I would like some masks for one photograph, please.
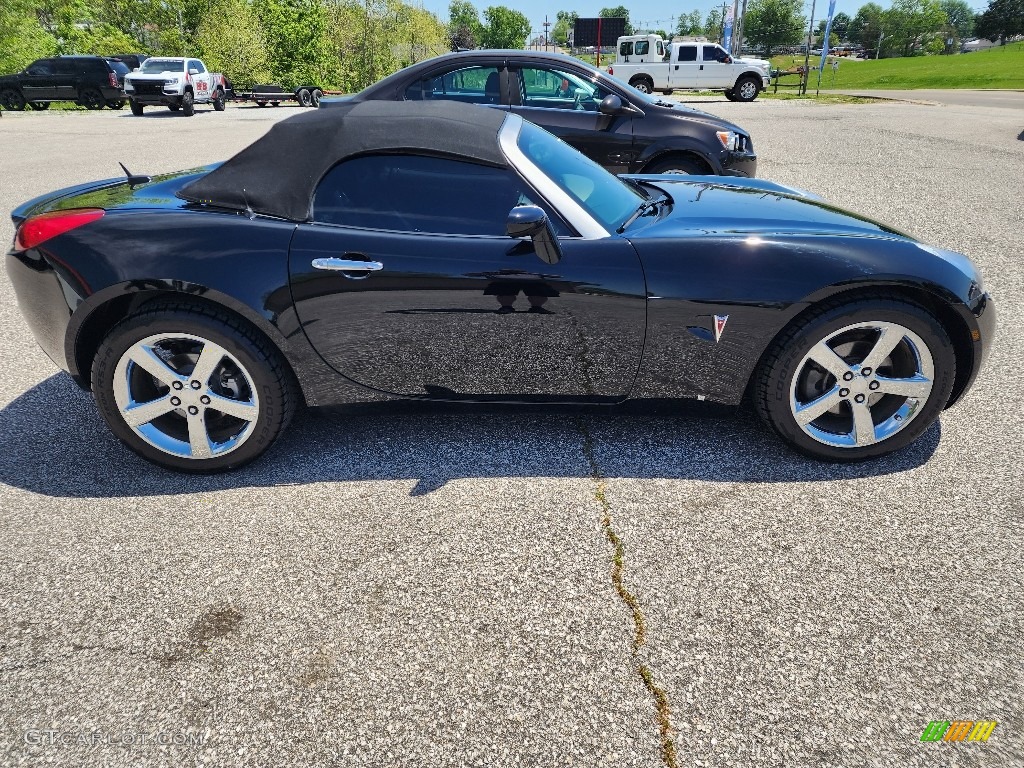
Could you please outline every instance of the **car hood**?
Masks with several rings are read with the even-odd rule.
[[[163,81],[169,79],[180,79],[184,77],[184,71],[172,71],[168,70],[160,73],[152,73],[130,72],[125,77],[135,81]]]
[[[626,231],[627,237],[695,237],[716,234],[747,236],[814,235],[838,235],[910,240],[915,239],[896,229],[863,216],[834,206],[803,191],[759,180],[731,179],[723,180],[718,177],[687,177],[683,180],[664,176],[634,176],[663,190],[673,197],[674,204],[667,215],[642,227],[639,221]]]
[[[646,110],[651,109],[661,110],[687,120],[702,122],[719,130],[730,130],[746,136],[750,135],[748,131],[737,125],[720,117],[688,105],[677,102],[660,99],[652,105],[642,105],[642,109]]]

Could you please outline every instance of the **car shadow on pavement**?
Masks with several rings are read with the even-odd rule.
[[[762,483],[837,480],[878,476],[910,470],[927,462],[939,443],[941,431],[937,423],[910,447],[884,458],[853,464],[831,464],[804,458],[785,448],[753,415],[704,404],[641,403],[619,408],[534,408],[396,405],[354,409],[314,409],[298,416],[282,439],[260,460],[238,471],[205,477],[160,470],[128,450],[106,428],[91,398],[62,373],[46,379],[0,410],[0,433],[5,435],[6,450],[0,454],[0,483],[54,497],[102,498],[193,493],[244,487],[269,487],[320,482],[414,480],[409,495],[424,495],[455,479],[497,477],[590,477],[592,471],[584,450],[584,429],[589,436],[597,464],[605,477],[672,479]]]

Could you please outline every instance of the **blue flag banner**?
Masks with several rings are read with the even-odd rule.
[[[732,39],[734,23],[734,15],[733,8],[729,8],[724,23],[722,47],[728,52],[732,52]]]
[[[829,48],[830,32],[834,15],[836,0],[830,0],[829,11],[822,46],[822,52],[819,70],[819,77],[824,68]]]

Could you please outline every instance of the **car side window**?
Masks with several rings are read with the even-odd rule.
[[[695,62],[697,59],[697,46],[682,46],[678,48],[678,56],[677,60],[681,62]]]
[[[716,45],[705,45],[703,48],[703,57],[706,62],[710,61],[725,62],[729,57],[728,53],[722,48]]]
[[[497,66],[491,65],[465,67],[425,78],[414,83],[406,89],[405,100],[445,100],[479,104],[499,104],[501,100],[500,91],[500,72]]]
[[[353,227],[434,234],[505,236],[508,213],[516,206],[540,204],[536,196],[513,171],[443,158],[412,155],[368,155],[347,160],[335,166],[322,179],[314,195],[313,218],[315,222]],[[555,219],[551,219],[556,232],[564,235],[567,229]]]
[[[649,54],[649,41],[636,41],[634,48],[635,54],[640,56]]]
[[[195,60],[190,60],[188,64],[190,69],[195,68],[201,75],[207,71],[201,61]]]
[[[524,67],[519,70],[521,103],[526,107],[586,111],[597,112],[602,99],[609,95],[609,91],[585,78],[570,71],[543,67]]]
[[[26,70],[26,74],[31,75],[49,75],[54,73],[54,64],[52,60],[44,59],[32,63]]]
[[[633,54],[633,41],[625,41],[620,44],[619,52],[621,56],[628,56]]]

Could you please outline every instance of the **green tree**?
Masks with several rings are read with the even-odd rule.
[[[484,14],[485,24],[482,41],[485,48],[506,49],[518,49],[523,48],[530,34],[531,26],[529,19],[522,13],[503,6],[493,6],[485,9]]]
[[[704,24],[703,33],[709,40],[714,40],[721,41],[723,32],[723,14],[720,6],[711,9],[708,13]]]
[[[1007,38],[1020,34],[1024,34],[1024,0],[990,0],[987,9],[977,17],[975,24],[975,33],[981,36],[1005,45]]]
[[[763,49],[765,58],[770,58],[774,50],[780,47],[798,44],[802,39],[806,25],[806,20],[802,13],[802,0],[752,0],[748,7],[745,23],[745,38],[752,47]]]
[[[51,55],[57,51],[57,40],[40,26],[35,11],[35,4],[29,0],[5,0],[0,6],[0,72],[7,73],[20,71],[37,58]]]
[[[556,20],[552,28],[552,32],[551,36],[555,43],[560,46],[568,46],[570,33],[574,30],[575,23],[578,18],[578,13],[574,11],[558,11],[556,15]]]
[[[883,54],[907,57],[922,51],[932,41],[940,36],[942,28],[946,23],[946,17],[937,0],[893,0],[892,6],[882,14],[882,23],[885,33],[883,48]]]
[[[847,36],[851,22],[851,18],[844,12],[840,12],[834,15],[831,31],[838,35],[840,41],[848,39]]]
[[[676,34],[680,36],[698,36],[704,34],[704,28],[702,15],[699,10],[694,10],[687,14],[682,14],[679,18],[677,23]]]
[[[881,6],[873,2],[868,2],[859,9],[849,26],[847,35],[850,41],[861,45],[869,49],[877,48],[879,37],[882,31],[882,17],[884,12]]]
[[[224,74],[238,90],[271,81],[271,72],[269,48],[257,18],[247,0],[213,0],[209,12],[201,21],[195,38],[201,56],[208,69]]]
[[[264,31],[269,54],[271,77],[289,90],[300,85],[321,85],[338,78],[338,64],[328,38],[331,18],[328,10],[320,0],[254,0],[252,10]]]
[[[449,6],[449,12],[448,33],[452,50],[463,48],[474,49],[482,44],[484,28],[480,20],[477,8],[467,0],[452,0]]]
[[[599,13],[600,18],[624,18],[626,21],[624,33],[627,35],[634,34],[635,29],[631,24],[629,18],[629,10],[624,5],[611,8],[602,8]]]
[[[941,0],[940,7],[946,15],[948,25],[955,31],[955,36],[960,39],[967,39],[973,34],[974,20],[974,12],[965,0]]]

